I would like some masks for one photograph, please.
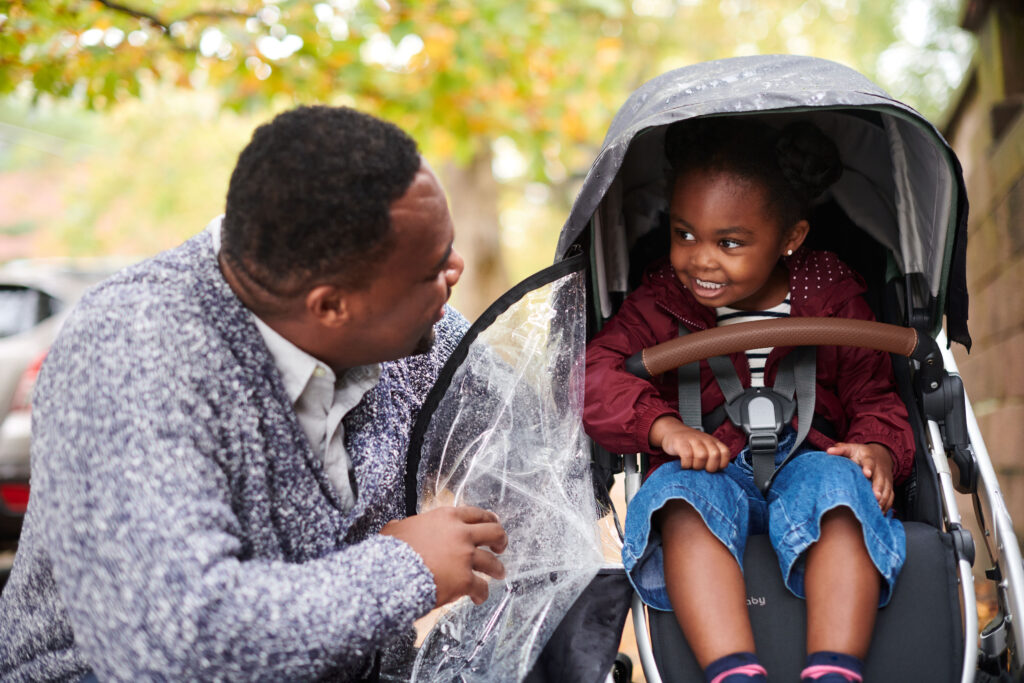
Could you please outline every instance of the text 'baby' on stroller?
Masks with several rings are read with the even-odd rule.
[[[807,207],[808,228],[798,244],[779,243],[779,259],[826,253],[813,278],[845,262],[867,288],[862,297],[878,322],[815,315],[794,296],[790,317],[726,325],[709,318],[697,332],[680,322],[681,335],[623,358],[621,369],[646,378],[689,430],[722,436],[750,467],[751,479],[764,495],[787,478],[811,443],[822,452],[859,417],[841,401],[828,412],[829,359],[881,356],[892,369],[908,446],[898,486],[885,493],[905,542],[905,561],[876,617],[862,675],[869,681],[967,681],[1002,675],[1020,677],[1024,644],[1021,556],[1012,525],[945,339],[969,346],[964,261],[967,200],[958,160],[932,124],[858,74],[832,62],[794,56],[764,56],[708,62],[667,73],[637,89],[617,114],[561,233],[554,264],[500,298],[473,326],[434,389],[414,434],[408,477],[410,509],[454,501],[494,508],[509,528],[508,575],[483,606],[456,605],[436,626],[420,651],[415,676],[420,680],[600,680],[609,672],[624,612],[622,569],[610,566],[596,531],[611,473],[625,470],[627,498],[635,497],[651,457],[666,459],[652,438],[640,454],[607,452],[583,436],[584,344],[606,326],[630,294],[661,267],[669,282],[685,277],[677,259],[705,239],[698,219],[677,227],[672,131],[727,129],[731,121],[779,135],[808,124],[834,144],[842,170]],[[747,609],[757,654],[770,680],[797,680],[805,663],[807,631],[804,603],[788,590],[768,534],[749,536],[742,557]],[[703,673],[672,611],[648,610],[633,596],[633,614],[646,680],[702,680]],[[977,560],[996,586],[999,614],[979,632],[972,570]],[[783,372],[769,355],[764,386],[750,388],[748,349],[818,349],[794,354]],[[713,302],[733,281],[697,274],[685,294],[720,316],[735,314]],[[964,528],[954,491],[971,494],[983,538],[976,539]],[[773,296],[738,299],[743,315],[756,300],[776,310]],[[744,297],[778,283],[767,270]],[[587,385],[588,402],[605,389]],[[716,614],[708,613],[706,627],[716,629]],[[699,146],[703,132],[683,145]]]

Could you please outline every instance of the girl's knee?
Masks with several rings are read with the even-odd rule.
[[[860,541],[862,536],[862,525],[856,514],[850,507],[844,505],[832,508],[823,514],[820,521],[821,535],[845,535]]]
[[[710,527],[708,522],[694,506],[683,500],[672,500],[656,514],[654,521],[660,532],[664,547],[684,547],[694,549],[703,548],[705,543],[723,544],[727,547],[731,546],[725,539],[735,545],[737,533],[731,526],[718,526],[717,532]],[[724,537],[719,535],[725,533]]]
[[[706,528],[703,518],[693,505],[684,499],[674,499],[666,502],[664,506],[655,513],[654,520],[656,526],[661,530],[663,534],[675,531],[683,531],[695,525],[699,525]]]

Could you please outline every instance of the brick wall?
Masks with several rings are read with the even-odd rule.
[[[965,25],[978,36],[978,49],[969,78],[944,130],[962,163],[970,201],[968,234],[967,275],[970,295],[969,324],[975,345],[969,355],[959,346],[953,350],[1018,534],[1024,532],[1024,329],[1024,114],[1024,84],[1020,83],[1024,67],[1024,10],[1017,0],[970,1],[965,11]]]

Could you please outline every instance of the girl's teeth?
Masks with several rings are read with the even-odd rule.
[[[709,282],[698,279],[695,279],[698,285],[704,288],[712,289],[716,289],[720,288],[724,286],[724,284],[718,283]]]

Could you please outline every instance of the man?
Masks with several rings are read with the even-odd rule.
[[[0,602],[0,679],[25,680],[361,679],[407,647],[413,619],[464,594],[482,603],[488,584],[474,571],[501,578],[505,534],[493,513],[474,508],[447,508],[402,520],[404,461],[410,427],[436,375],[467,323],[445,303],[463,268],[443,191],[408,136],[392,125],[346,108],[303,107],[258,128],[233,171],[224,218],[181,246],[121,273],[89,293],[66,323],[39,376],[34,405],[32,496],[14,569]]]

